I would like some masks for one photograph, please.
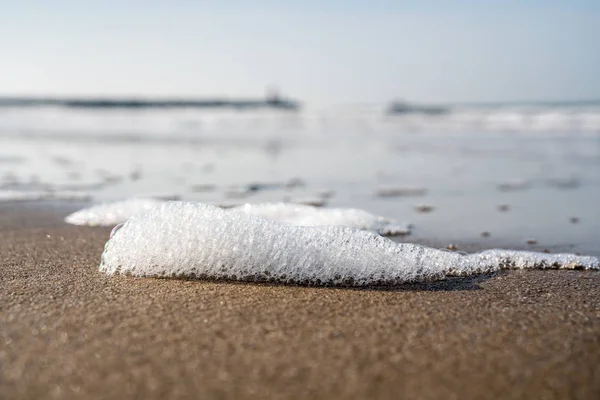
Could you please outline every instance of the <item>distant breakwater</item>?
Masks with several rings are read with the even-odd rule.
[[[298,110],[300,106],[299,102],[293,100],[276,98],[258,99],[168,99],[161,100],[132,98],[128,99],[102,98],[46,98],[6,97],[0,99],[0,107],[30,107],[49,106],[70,108],[93,109],[160,109],[183,108],[219,108],[242,109],[271,109]]]

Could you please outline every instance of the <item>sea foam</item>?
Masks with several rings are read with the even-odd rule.
[[[410,224],[399,224],[390,219],[374,215],[363,210],[351,208],[320,208],[307,205],[288,203],[260,203],[258,204],[247,204],[230,208],[226,212],[238,212],[288,224],[308,226],[343,226],[357,229],[374,231],[382,235],[398,235],[410,233]],[[166,203],[166,201],[155,199],[143,199],[139,198],[122,201],[101,204],[82,209],[66,217],[65,221],[70,224],[79,225],[102,226],[113,226],[124,223],[136,214]]]
[[[381,216],[377,216],[363,210],[352,208],[321,208],[309,205],[288,203],[260,203],[256,204],[247,204],[237,207],[232,208],[231,211],[240,212],[270,220],[294,225],[305,226],[342,226],[362,230],[367,230],[376,232],[382,235],[401,235],[410,233],[410,224],[399,224],[392,220]]]
[[[104,203],[85,208],[71,214],[65,218],[65,222],[75,225],[104,226],[114,226],[125,222],[135,214],[158,206],[166,202],[163,200],[148,198],[135,198],[126,200],[114,202]]]
[[[109,274],[120,273],[138,276],[171,277],[191,277],[293,283],[347,285],[361,286],[373,284],[390,284],[443,278],[452,275],[468,275],[512,268],[567,268],[600,269],[599,259],[568,254],[549,254],[500,250],[491,250],[470,255],[448,252],[413,244],[396,243],[375,233],[343,227],[308,227],[280,223],[239,212],[230,212],[211,206],[199,203],[169,202],[134,216],[119,229],[106,244],[99,270]]]

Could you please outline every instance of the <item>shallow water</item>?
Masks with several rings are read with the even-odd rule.
[[[396,117],[385,116],[382,107],[352,107],[294,112],[261,111],[241,112],[192,110],[72,110],[48,107],[0,109],[0,201],[47,199],[106,201],[141,196],[180,198],[224,205],[268,201],[325,202],[327,206],[360,208],[378,215],[413,223],[416,237],[441,238],[451,244],[484,240],[480,234],[487,231],[496,243],[519,244],[537,250],[558,248],[598,256],[600,177],[600,109],[592,107],[577,109],[540,108],[461,109],[444,116],[407,115]]]

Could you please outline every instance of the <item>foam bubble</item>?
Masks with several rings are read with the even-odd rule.
[[[108,274],[121,273],[137,276],[172,277],[200,277],[204,278],[318,284],[364,285],[386,283],[390,284],[442,278],[449,275],[466,275],[490,272],[507,268],[573,268],[600,269],[600,261],[592,257],[581,257],[569,254],[555,255],[517,251],[493,250],[467,255],[433,249],[418,245],[397,243],[371,232],[341,227],[306,227],[279,223],[238,212],[228,212],[206,204],[178,202],[170,202],[133,217],[107,241],[99,270]]]
[[[117,225],[112,229],[109,237],[112,238],[121,227],[123,227],[124,223],[122,223]]]

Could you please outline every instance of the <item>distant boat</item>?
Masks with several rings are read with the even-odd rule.
[[[397,114],[414,114],[437,115],[445,114],[451,111],[450,109],[445,107],[440,106],[418,105],[402,102],[397,102],[392,103],[387,109],[387,113],[392,115]]]

